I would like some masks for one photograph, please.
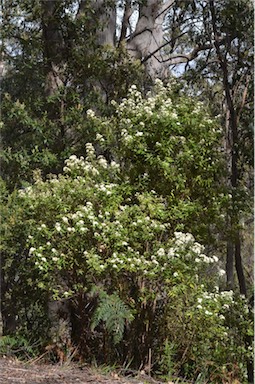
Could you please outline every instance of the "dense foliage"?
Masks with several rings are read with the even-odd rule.
[[[234,378],[245,380],[245,361],[251,358],[251,350],[247,349],[246,340],[252,333],[252,325],[246,299],[236,297],[232,291],[224,291],[225,272],[219,259],[220,251],[215,255],[208,246],[217,233],[216,228],[223,228],[229,197],[219,181],[222,173],[221,131],[216,120],[210,118],[202,104],[175,94],[171,86],[164,87],[158,80],[155,89],[144,99],[133,85],[129,94],[118,106],[114,101],[115,112],[108,118],[100,118],[91,110],[87,111],[89,123],[97,133],[95,145],[87,143],[84,148],[84,156],[71,155],[65,162],[63,172],[43,178],[39,170],[34,171],[34,183],[13,194],[6,213],[4,252],[5,256],[6,284],[10,285],[4,307],[9,308],[15,297],[20,330],[37,339],[38,319],[42,319],[41,327],[49,327],[49,335],[67,355],[74,346],[79,346],[79,354],[102,362],[126,364],[130,362],[136,368],[149,366],[149,370],[170,378],[177,375],[204,380],[233,382]],[[70,308],[71,318],[63,316],[52,334],[51,324],[47,318],[48,304],[51,299],[64,303]],[[107,160],[103,155],[105,147],[111,148],[111,157]],[[191,233],[205,243],[197,242]],[[45,338],[41,345],[51,342]]]

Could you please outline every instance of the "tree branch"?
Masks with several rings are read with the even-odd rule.
[[[176,0],[169,0],[164,3],[164,8],[156,17],[156,19],[163,15],[172,7]]]
[[[188,62],[196,58],[197,57],[199,52],[205,50],[212,49],[214,45],[210,44],[203,44],[205,45],[198,46],[191,51],[190,53],[186,54],[176,54],[178,55],[168,57],[168,58],[161,61],[162,63],[173,62],[170,64],[176,64],[181,63]],[[171,42],[166,42],[158,48],[143,59],[142,62],[143,63],[150,59],[153,55],[155,58],[155,54],[170,43]]]

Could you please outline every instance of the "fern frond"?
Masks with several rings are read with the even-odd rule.
[[[99,304],[93,316],[91,328],[93,330],[98,326],[101,321],[103,321],[109,334],[113,335],[113,340],[115,344],[119,343],[123,337],[125,326],[126,324],[131,322],[134,317],[132,311],[119,297],[116,293],[109,295],[104,291],[100,291],[99,296]]]

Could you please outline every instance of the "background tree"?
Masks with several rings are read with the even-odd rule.
[[[229,213],[227,226],[229,229],[226,235],[228,239],[227,252],[227,284],[233,288],[234,282],[234,265],[235,263],[241,293],[246,293],[245,280],[242,266],[240,246],[240,219],[246,215],[243,210],[250,198],[248,190],[252,191],[252,185],[248,168],[252,171],[253,155],[251,150],[253,141],[251,124],[252,120],[253,90],[253,73],[252,68],[253,46],[252,19],[253,9],[251,3],[242,1],[218,2],[193,2],[193,9],[186,7],[186,11],[181,12],[177,2],[173,12],[175,19],[182,19],[182,28],[185,32],[179,34],[179,40],[177,44],[189,47],[199,41],[201,46],[208,47],[202,51],[190,62],[187,54],[187,63],[185,67],[185,78],[201,99],[210,99],[210,105],[215,114],[222,114],[222,125],[225,131],[224,149],[229,170],[229,174],[227,184],[233,199],[232,209]],[[238,22],[240,13],[242,16],[242,23]],[[192,16],[191,27],[187,28],[187,23],[190,22]]]

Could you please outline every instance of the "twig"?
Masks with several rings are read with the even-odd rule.
[[[48,354],[48,351],[45,352],[41,355],[38,357],[32,359],[27,362],[29,364],[30,364],[34,363],[38,361],[42,358],[47,354]]]

